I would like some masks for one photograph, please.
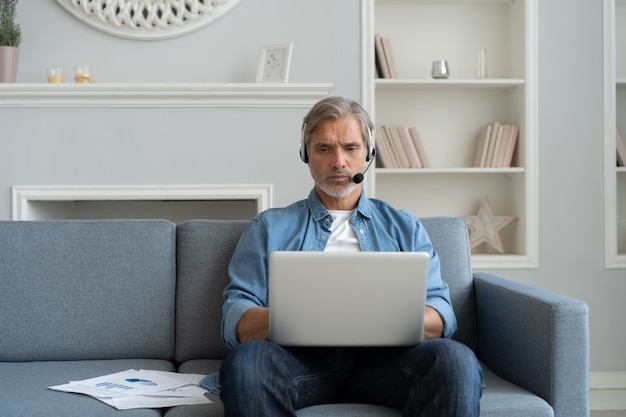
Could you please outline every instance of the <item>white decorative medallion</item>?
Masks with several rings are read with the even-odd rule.
[[[155,40],[175,37],[187,34],[213,22],[235,7],[242,0],[57,0],[65,9],[78,19],[92,27],[112,35],[124,38],[143,40]]]

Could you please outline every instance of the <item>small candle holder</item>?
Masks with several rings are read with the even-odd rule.
[[[47,68],[48,83],[64,83],[65,81],[63,73],[63,68],[61,67],[51,67]]]
[[[437,60],[433,61],[431,74],[434,79],[447,79],[449,76],[449,66],[447,60]]]
[[[93,81],[93,77],[89,66],[75,66],[74,69],[74,79],[76,83],[92,83]]]

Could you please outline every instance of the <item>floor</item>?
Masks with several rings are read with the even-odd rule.
[[[626,417],[626,410],[592,410],[590,414],[590,417]]]
[[[590,390],[590,406],[591,410],[590,417],[626,417],[626,390]]]

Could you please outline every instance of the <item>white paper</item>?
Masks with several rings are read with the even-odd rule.
[[[208,391],[198,385],[204,375],[194,374],[183,374],[171,372],[144,370],[130,370],[126,371],[80,381],[70,381],[69,383],[55,386],[50,386],[49,389],[59,391],[86,394],[118,409],[173,407],[178,405],[201,404],[212,403],[205,395]]]
[[[109,404],[120,410],[136,408],[150,408],[171,407],[181,405],[191,405],[212,403],[205,395],[208,391],[198,386],[190,385],[162,393],[158,396],[138,396],[119,398],[112,398]]]
[[[163,375],[184,383],[188,384],[199,385],[201,380],[207,375],[197,374],[193,374],[181,373],[162,371],[157,371],[153,370],[152,373]]]

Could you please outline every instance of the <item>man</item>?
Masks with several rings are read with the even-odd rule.
[[[458,326],[450,301],[448,286],[441,280],[439,259],[420,221],[407,212],[397,210],[384,202],[366,197],[359,176],[375,158],[372,135],[373,125],[364,109],[356,102],[338,97],[329,97],[318,102],[303,119],[301,157],[308,164],[315,185],[308,198],[284,208],[266,210],[253,219],[243,234],[234,252],[229,269],[230,282],[224,292],[222,332],[225,343],[232,351],[224,361],[220,372],[221,394],[227,417],[244,416],[295,416],[295,410],[317,404],[344,402],[377,404],[403,410],[403,416],[478,416],[483,374],[473,352],[450,338]],[[414,347],[380,348],[285,348],[269,342],[268,277],[268,259],[271,251],[301,251],[351,250],[356,251],[425,251],[431,255],[423,342]]]

